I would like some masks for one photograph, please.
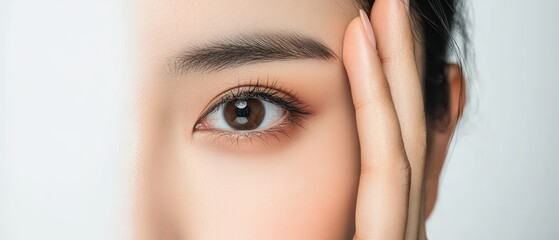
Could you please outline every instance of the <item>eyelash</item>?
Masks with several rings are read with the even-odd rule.
[[[313,114],[308,110],[308,106],[301,101],[293,91],[286,90],[278,86],[276,80],[270,81],[269,77],[265,82],[261,82],[258,78],[255,83],[251,82],[247,84],[237,86],[228,90],[221,96],[217,102],[209,105],[208,110],[203,111],[196,124],[197,126],[199,121],[215,111],[219,110],[220,106],[231,101],[247,99],[260,99],[278,105],[287,111],[287,116],[281,122],[270,128],[262,130],[244,131],[243,132],[235,131],[203,130],[217,132],[214,136],[214,141],[223,138],[227,138],[237,142],[241,139],[248,139],[252,144],[254,139],[262,140],[264,144],[268,144],[266,140],[268,136],[275,138],[279,141],[279,133],[291,139],[288,128],[293,126],[302,127],[305,116]],[[195,131],[200,130],[195,127]]]

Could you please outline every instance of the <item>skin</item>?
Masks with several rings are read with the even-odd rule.
[[[145,1],[140,4],[140,51],[142,84],[139,103],[140,137],[138,155],[137,238],[143,239],[420,239],[425,237],[424,220],[435,204],[438,178],[460,112],[463,80],[457,66],[448,66],[451,102],[447,124],[428,127],[424,118],[420,71],[421,61],[418,43],[414,42],[405,3],[397,0],[378,0],[373,7],[371,38],[356,7],[344,0],[291,0],[279,1],[257,0],[199,1]],[[197,131],[194,127],[209,104],[224,91],[245,84],[254,84],[256,80],[274,79],[275,87],[294,92],[311,112],[299,126],[287,126],[284,134],[237,140],[218,138],[213,131]],[[297,32],[321,41],[333,51],[338,58],[324,60],[308,59],[274,61],[242,65],[213,72],[195,71],[180,73],[169,71],[169,60],[190,46],[241,33],[281,31]]]

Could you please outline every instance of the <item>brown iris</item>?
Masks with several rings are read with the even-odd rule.
[[[265,111],[264,106],[261,100],[257,99],[247,99],[245,100],[231,101],[225,104],[224,109],[224,116],[225,120],[229,126],[236,130],[252,130],[256,128],[261,124],[263,120],[265,115]]]

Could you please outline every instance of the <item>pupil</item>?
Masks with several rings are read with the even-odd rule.
[[[250,114],[250,108],[246,107],[244,108],[236,108],[235,111],[237,117],[245,117],[245,118],[249,116]]]
[[[252,130],[257,128],[262,122],[264,118],[265,114],[264,106],[261,100],[257,99],[248,99],[244,100],[231,101],[225,104],[224,111],[224,117],[226,121],[229,126],[236,130]]]

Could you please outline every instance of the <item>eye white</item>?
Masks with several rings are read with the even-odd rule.
[[[264,110],[264,116],[261,123],[253,129],[247,131],[255,131],[267,129],[272,127],[279,122],[280,119],[285,115],[286,111],[284,108],[277,105],[264,100],[256,99],[263,104]],[[216,129],[230,131],[243,131],[232,128],[227,122],[224,115],[225,104],[228,103],[224,103],[219,105],[216,109],[206,116],[207,128],[212,129]],[[238,108],[242,108],[246,107],[246,101],[239,101],[234,104]]]

